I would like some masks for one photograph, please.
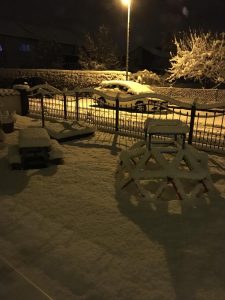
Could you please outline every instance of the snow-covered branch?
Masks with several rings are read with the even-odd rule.
[[[195,32],[191,32],[179,39],[175,38],[174,42],[177,50],[176,54],[170,58],[171,68],[167,71],[169,71],[170,75],[168,79],[172,82],[180,78],[189,79],[193,79],[194,81],[198,81],[203,84],[203,85],[209,81],[216,84],[220,84],[225,82],[225,32],[220,34],[204,33],[199,34]]]

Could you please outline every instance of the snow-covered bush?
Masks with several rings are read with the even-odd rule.
[[[149,85],[159,84],[161,79],[160,78],[157,74],[153,72],[146,69],[145,70],[136,72],[137,73],[133,73],[131,79],[138,82],[142,84],[151,84]]]
[[[189,79],[200,82],[204,86],[211,82],[217,85],[225,82],[225,32],[220,34],[204,33],[190,32],[189,33],[180,38],[175,38],[174,42],[177,50],[175,55],[171,55],[170,64],[171,62],[171,68],[167,71],[171,74],[168,79],[170,83],[180,78]]]

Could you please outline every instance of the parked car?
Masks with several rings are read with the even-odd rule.
[[[93,90],[105,94],[100,96],[98,93],[94,94],[95,101],[100,107],[107,106],[116,106],[115,100],[117,95],[119,95],[120,99],[119,103],[120,107],[125,108],[133,108],[137,111],[144,112],[148,109],[149,110],[156,110],[161,108],[162,103],[166,104],[166,101],[158,99],[154,99],[149,97],[142,98],[141,95],[148,93],[155,93],[148,85],[144,85],[133,81],[117,80],[112,80],[108,81],[102,81],[100,85]],[[133,95],[140,95],[140,98],[130,101],[125,99]]]

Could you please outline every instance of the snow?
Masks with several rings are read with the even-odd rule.
[[[0,91],[0,97],[8,96],[12,96],[19,95],[21,94],[16,90],[10,89],[5,89],[1,88]]]
[[[166,142],[167,146],[164,145],[165,140],[161,140],[161,146],[158,142],[155,148],[153,141],[150,145],[151,151],[146,150],[146,145],[144,141],[135,143],[127,150],[122,151],[119,156],[121,168],[121,188],[125,187],[133,181],[140,193],[143,197],[142,201],[147,201],[152,203],[152,209],[157,209],[158,202],[164,200],[182,199],[183,206],[195,206],[202,202],[208,203],[215,189],[210,176],[208,168],[208,158],[206,153],[201,153],[190,145],[186,145],[183,149],[178,143],[171,140]],[[169,192],[169,185],[174,187],[173,194]],[[158,133],[163,131],[156,131]]]
[[[96,127],[84,121],[62,121],[58,122],[54,120],[46,120],[45,122],[45,126],[47,131],[51,137],[56,139],[60,141],[61,140],[63,140],[75,137],[81,137],[85,135],[89,135],[94,133],[96,129]]]
[[[101,86],[110,85],[119,85],[129,88],[127,89],[131,89],[132,92],[136,94],[143,93],[148,93],[153,92],[149,87],[149,86],[138,83],[138,82],[122,80],[110,80],[108,81],[103,81],[101,84]]]
[[[225,33],[213,34],[209,32],[205,33],[190,32],[184,36],[180,39],[175,39],[175,43],[177,50],[175,55],[170,59],[171,67],[169,70],[170,75],[168,79],[171,82],[179,78],[191,79],[203,83],[205,79],[218,84],[223,83],[225,79],[224,74],[225,58],[225,44],[224,39]]]
[[[140,196],[132,183],[122,190],[118,187],[120,183],[118,157],[122,150],[136,143],[134,139],[97,131],[94,135],[62,144],[65,161],[63,165],[56,165],[43,169],[11,171],[9,167],[7,156],[7,145],[13,145],[18,137],[18,129],[30,126],[40,126],[39,120],[18,116],[15,131],[7,135],[4,143],[0,144],[0,262],[1,267],[0,278],[0,298],[3,299],[12,286],[17,289],[15,282],[7,281],[6,267],[8,263],[52,298],[58,300],[104,300],[165,300],[186,299],[205,300],[224,299],[225,291],[224,283],[225,273],[224,269],[225,223],[225,157],[213,154],[209,154],[209,167],[217,192],[211,195],[211,205],[201,204],[195,209],[182,211],[179,201],[162,202],[154,212],[146,203],[140,202]]]
[[[28,148],[43,147],[49,148],[51,143],[50,142],[50,138],[45,128],[24,128],[19,131],[19,136],[18,140],[20,147],[24,148]]]

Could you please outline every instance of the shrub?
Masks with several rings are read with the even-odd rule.
[[[207,87],[211,83],[218,85],[225,82],[225,33],[218,34],[206,33],[199,33],[190,31],[189,34],[184,34],[184,36],[180,38],[175,38],[174,42],[177,50],[175,55],[172,55],[171,60],[170,58],[171,67],[168,71],[170,74],[169,79],[168,77],[170,83],[180,78],[197,81],[201,83],[201,85]]]
[[[154,85],[158,85],[161,81],[160,77],[155,73],[146,69],[145,70],[136,72],[137,73],[132,74],[131,80],[132,79],[138,82],[143,84]]]

